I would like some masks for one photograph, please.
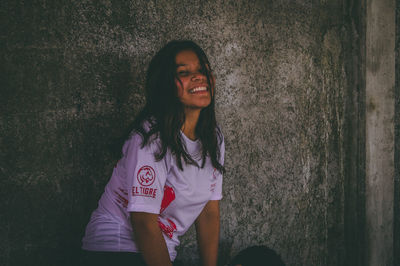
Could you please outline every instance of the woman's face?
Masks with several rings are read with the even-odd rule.
[[[177,67],[177,75],[178,79],[175,80],[177,91],[178,97],[183,104],[186,112],[192,110],[197,110],[199,111],[203,108],[207,107],[211,102],[211,97],[212,89],[208,83],[207,78],[205,74],[202,70],[199,59],[196,54],[196,53],[190,50],[186,50],[178,53],[175,59]]]

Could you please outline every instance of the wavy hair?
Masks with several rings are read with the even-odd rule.
[[[186,40],[178,41],[175,40],[168,43],[161,49],[157,53],[151,61],[147,71],[145,87],[146,93],[146,104],[133,122],[133,131],[143,135],[142,147],[148,144],[153,135],[157,135],[161,141],[161,146],[159,151],[154,154],[156,161],[163,159],[169,149],[175,157],[179,169],[183,170],[182,160],[187,164],[192,164],[204,168],[206,157],[209,156],[213,167],[222,173],[225,168],[219,163],[220,155],[220,146],[222,142],[222,134],[216,123],[215,110],[214,93],[211,93],[211,104],[201,110],[199,119],[195,129],[196,136],[202,145],[202,150],[201,155],[202,159],[201,166],[196,162],[187,151],[181,136],[181,129],[185,121],[184,107],[179,99],[175,80],[179,80],[176,71],[177,67],[175,59],[178,52],[189,50],[194,52],[197,56],[200,62],[201,72],[205,74],[210,88],[215,91],[211,67],[205,52],[193,41]],[[146,121],[150,122],[150,130],[143,128]]]

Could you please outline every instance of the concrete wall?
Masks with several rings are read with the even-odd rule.
[[[368,265],[393,265],[393,246],[394,240],[393,236],[394,222],[393,216],[394,202],[394,149],[395,145],[394,120],[395,99],[394,95],[395,75],[395,34],[396,30],[395,13],[395,0],[371,0],[367,2],[366,45],[366,172],[366,217],[367,239],[366,260]]]
[[[394,214],[394,245],[393,249],[394,257],[393,261],[394,265],[400,265],[400,198],[400,88],[400,49],[400,2],[396,0],[396,26],[395,49],[395,80],[394,95],[395,99],[394,120],[394,140],[395,144],[394,151],[394,208],[393,210]]]
[[[91,212],[95,207],[118,157],[115,151],[117,139],[125,133],[134,116],[144,104],[143,85],[145,69],[154,53],[168,41],[174,39],[192,39],[205,48],[217,76],[217,117],[226,138],[226,170],[223,199],[221,203],[222,221],[220,264],[224,264],[241,249],[250,245],[266,244],[281,254],[287,265],[343,265],[362,250],[362,230],[356,236],[356,248],[350,238],[362,222],[363,214],[354,218],[363,206],[363,193],[358,188],[363,179],[359,177],[363,146],[359,124],[362,107],[363,78],[359,76],[359,63],[362,59],[362,22],[353,13],[361,14],[357,1],[309,1],[305,0],[235,1],[119,1],[3,1],[1,5],[1,42],[0,154],[0,214],[0,265],[76,265],[79,255],[80,241]],[[197,262],[195,233],[191,230],[183,239],[178,258],[190,264]]]

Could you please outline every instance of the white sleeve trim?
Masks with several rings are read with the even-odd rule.
[[[127,211],[130,212],[142,212],[156,214],[160,214],[160,207],[157,208],[152,206],[146,205],[130,204],[129,206],[128,204]]]
[[[217,196],[210,197],[212,198],[209,200],[220,200],[224,197],[221,195]]]

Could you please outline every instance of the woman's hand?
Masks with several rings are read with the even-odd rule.
[[[139,212],[131,212],[130,216],[136,242],[143,257],[145,261],[148,266],[172,266],[169,255],[167,247],[161,231],[158,225],[158,215],[149,213]]]
[[[208,202],[199,216],[196,220],[195,224],[197,235],[197,239],[199,247],[203,266],[217,266],[218,251],[219,237],[220,221],[219,206],[219,201],[214,200]]]

